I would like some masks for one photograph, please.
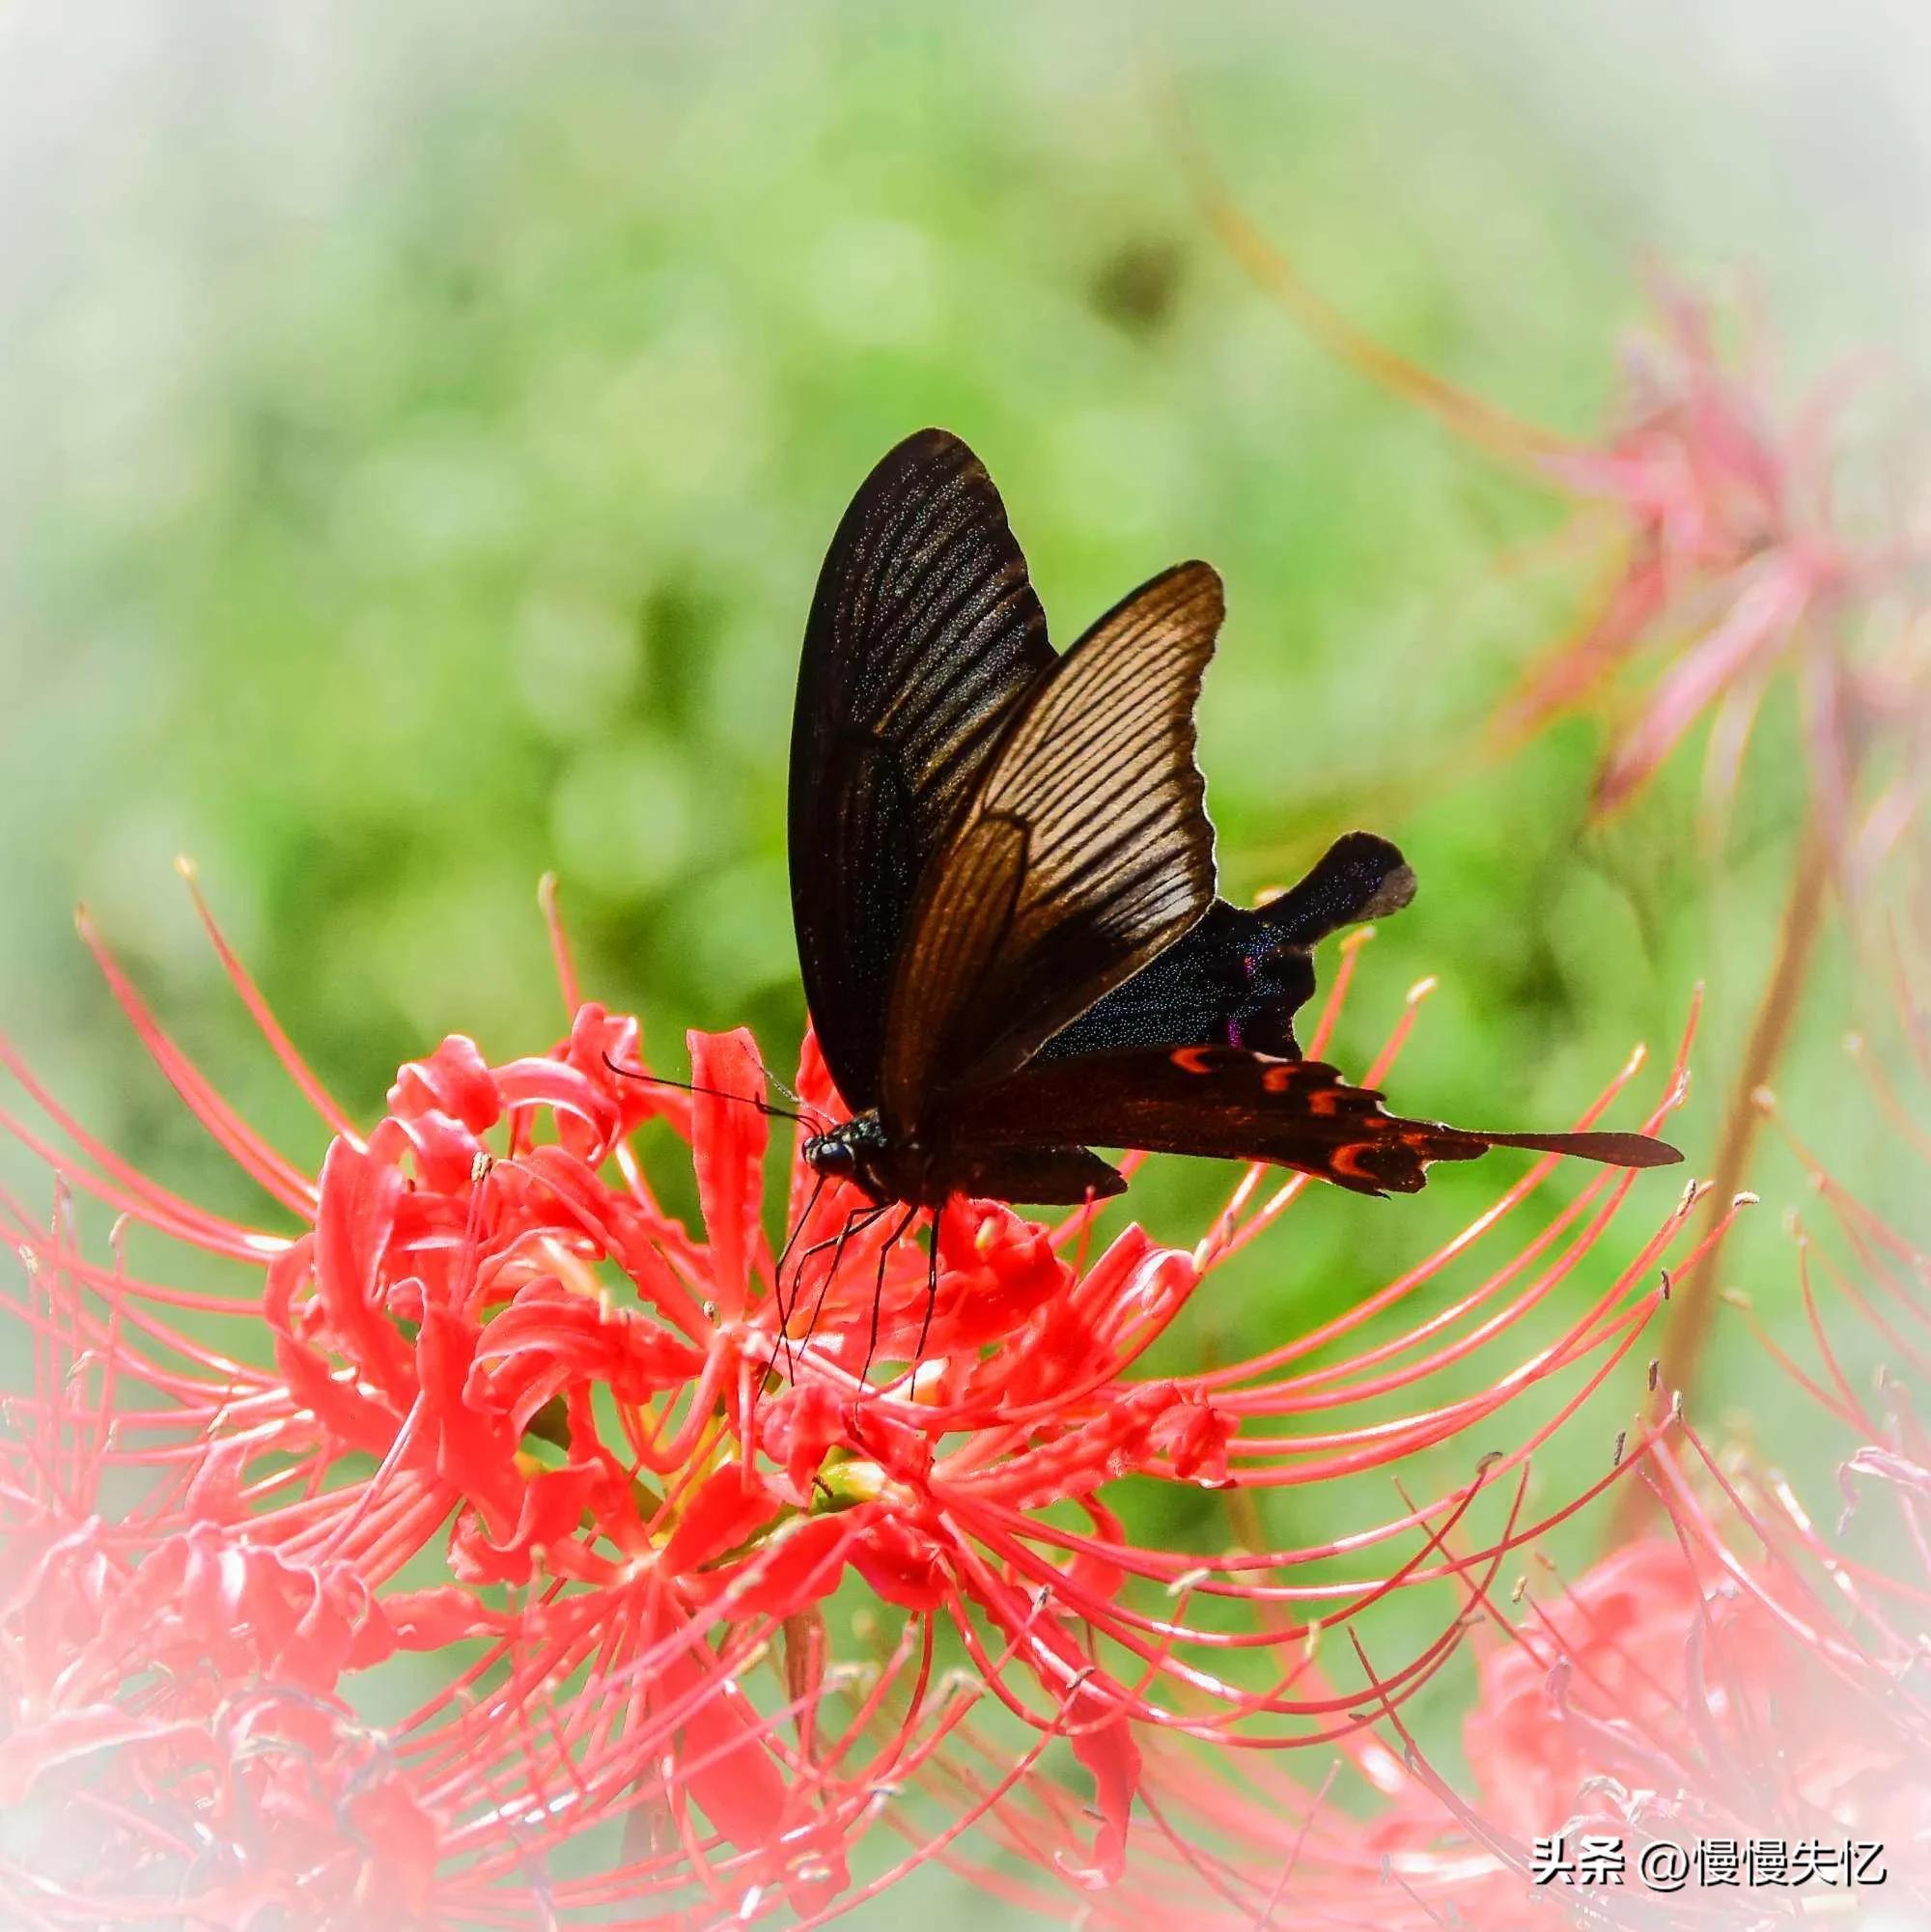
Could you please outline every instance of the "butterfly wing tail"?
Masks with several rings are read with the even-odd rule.
[[[1637,1133],[1585,1131],[1549,1134],[1518,1133],[1483,1133],[1476,1136],[1488,1145],[1553,1153],[1628,1168],[1649,1168],[1680,1163],[1684,1158],[1680,1150],[1659,1138]]]
[[[1270,948],[1308,948],[1342,928],[1391,914],[1411,904],[1416,889],[1415,875],[1394,844],[1372,833],[1356,830],[1336,839],[1306,875],[1295,885],[1245,916],[1251,921],[1254,940]]]

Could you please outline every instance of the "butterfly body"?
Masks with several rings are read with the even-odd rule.
[[[1124,1191],[1127,1183],[1118,1171],[1087,1148],[1073,1146],[1031,1146],[1012,1149],[958,1148],[892,1129],[876,1110],[867,1110],[805,1141],[802,1157],[822,1178],[847,1180],[877,1206],[897,1202],[936,1211],[955,1195],[1027,1201],[1045,1205],[1074,1205]]]
[[[1313,947],[1338,928],[1399,910],[1413,896],[1413,875],[1391,843],[1363,831],[1343,835],[1296,887],[1254,909],[1216,897],[1213,836],[1194,753],[1194,707],[1223,612],[1220,579],[1201,562],[1169,569],[1122,601],[1063,654],[1056,653],[995,489],[971,451],[946,432],[923,431],[889,452],[861,486],[830,545],[806,630],[794,724],[788,826],[794,909],[808,1004],[827,1066],[853,1115],[806,1143],[805,1159],[824,1180],[849,1180],[875,1208],[938,1209],[955,1193],[1055,1205],[1118,1193],[1127,1184],[1092,1144],[1279,1162],[1365,1193],[1418,1190],[1427,1164],[1515,1144],[1638,1166],[1681,1158],[1639,1134],[1493,1134],[1394,1117],[1331,1067],[1301,1057],[1292,1019],[1314,989]]]

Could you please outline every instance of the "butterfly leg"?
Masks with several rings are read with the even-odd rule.
[[[828,1245],[832,1249],[831,1258],[820,1286],[812,1314],[799,1346],[808,1348],[820,1320],[830,1283],[835,1277],[847,1244],[854,1235],[865,1232],[888,1212],[893,1204],[888,1202],[855,1208],[849,1213],[837,1236],[815,1244],[800,1256],[798,1274],[800,1280],[804,1262]]]
[[[809,1221],[828,1178],[820,1175],[798,1221],[789,1233],[773,1268],[773,1294],[778,1322],[777,1335],[786,1355],[788,1379],[796,1381],[796,1360],[789,1332],[789,1322],[794,1312],[805,1256],[800,1254],[798,1271],[794,1274],[792,1297],[787,1299],[784,1288],[784,1268],[798,1238]]]
[[[915,1204],[909,1207],[882,1246],[876,1277],[867,1352],[859,1377],[860,1384],[867,1382],[878,1342],[885,1272],[893,1249],[915,1218],[920,1210]]]
[[[940,1221],[944,1209],[942,1205],[932,1211],[928,1263],[926,1302],[917,1344],[912,1360],[912,1379],[921,1363],[935,1309],[938,1274],[938,1241]]]
[[[834,1253],[821,1287],[813,1316],[799,1346],[808,1344],[824,1302],[826,1289],[835,1273],[845,1246],[853,1234],[862,1232],[884,1209],[862,1205],[850,1211],[836,1233],[810,1244],[798,1254],[792,1276],[792,1295],[780,1310],[788,1357],[791,1353],[789,1324],[801,1298],[803,1276],[809,1261],[828,1248]],[[785,1247],[788,1253],[792,1244],[789,1239]],[[811,1211],[808,1203],[806,1218]]]

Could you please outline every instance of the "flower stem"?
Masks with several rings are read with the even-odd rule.
[[[1735,1196],[1745,1189],[1764,1115],[1756,1097],[1774,1078],[1788,1045],[1823,926],[1832,867],[1829,845],[1815,812],[1806,821],[1783,914],[1776,959],[1759,1002],[1726,1110],[1712,1187],[1705,1211],[1713,1225],[1728,1214]],[[1663,1343],[1661,1387],[1690,1401],[1708,1332],[1716,1295],[1721,1291],[1723,1235],[1718,1236],[1703,1266],[1685,1281],[1675,1299]],[[1657,1498],[1646,1484],[1624,1484],[1613,1541],[1623,1541],[1642,1528]]]

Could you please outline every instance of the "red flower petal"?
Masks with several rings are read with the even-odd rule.
[[[426,1059],[404,1066],[388,1094],[389,1113],[406,1121],[436,1111],[461,1121],[473,1134],[481,1134],[495,1124],[503,1112],[494,1077],[476,1044],[465,1036],[451,1034]]]
[[[408,1407],[415,1389],[409,1345],[386,1318],[379,1267],[405,1184],[401,1172],[340,1138],[328,1148],[322,1164],[313,1249],[314,1289],[336,1341],[365,1379],[378,1386],[402,1411]]]
[[[666,1701],[702,1690],[682,1722],[684,1775],[693,1797],[717,1829],[740,1848],[754,1849],[771,1844],[783,1830],[788,1806],[788,1786],[764,1743],[765,1726],[734,1681],[704,1682],[713,1667],[708,1657],[675,1659],[663,1673]]]
[[[1064,1865],[1077,1883],[1097,1890],[1118,1883],[1125,1868],[1129,1819],[1142,1771],[1141,1753],[1129,1723],[1118,1714],[1103,1718],[1105,1704],[1083,1686],[1072,1698],[1070,1727],[1074,1755],[1094,1778],[1101,1822],[1095,1835],[1092,1865],[1085,1869]]]
[[[619,1400],[639,1404],[661,1390],[685,1386],[703,1369],[705,1357],[640,1310],[612,1306],[567,1287],[554,1277],[542,1277],[519,1290],[512,1303],[485,1327],[476,1349],[465,1398],[475,1405],[501,1409],[519,1432],[543,1405],[571,1386],[601,1383]]]
[[[768,1402],[762,1414],[762,1442],[767,1453],[781,1464],[794,1500],[808,1508],[813,1500],[814,1481],[828,1448],[844,1437],[846,1406],[834,1389],[823,1382],[809,1381]]]
[[[735,1319],[743,1313],[751,1261],[761,1239],[764,1159],[768,1142],[768,1120],[757,1104],[765,1099],[765,1078],[749,1032],[742,1028],[722,1036],[690,1031],[688,1038],[694,1086],[713,1090],[694,1096],[693,1157],[698,1192],[710,1246],[714,1296],[727,1318]]]
[[[666,1573],[675,1577],[697,1569],[713,1558],[743,1543],[773,1515],[773,1503],[758,1478],[746,1472],[742,1466],[732,1462],[711,1472],[682,1512],[676,1527],[663,1548],[660,1561]]]
[[[97,1704],[59,1713],[40,1723],[10,1728],[5,1751],[0,1753],[0,1806],[20,1804],[41,1777],[90,1756],[136,1743],[152,1744],[178,1732],[180,1727],[135,1715],[114,1704]]]
[[[734,1620],[754,1616],[782,1618],[820,1601],[838,1586],[849,1547],[864,1526],[856,1511],[789,1521],[754,1554],[729,1569],[708,1573],[726,1585],[716,1600],[728,1604]]]

